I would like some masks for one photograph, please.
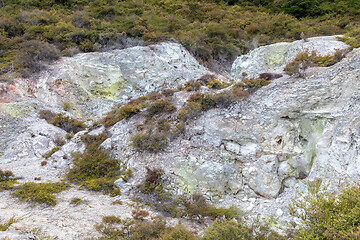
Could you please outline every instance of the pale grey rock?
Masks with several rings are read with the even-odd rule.
[[[55,142],[57,138],[58,139],[64,139],[66,132],[59,128],[47,123],[46,121],[42,119],[32,125],[23,133],[17,136],[17,137],[13,142],[9,143],[3,154],[2,158],[7,159],[32,158],[40,158],[46,153],[56,146]]]
[[[294,60],[297,53],[308,50],[310,53],[313,51],[322,56],[334,54],[337,49],[341,50],[350,47],[342,41],[337,40],[336,36],[327,36],[325,37],[315,37],[297,41],[288,43],[283,42],[265,46],[257,48],[250,52],[249,54],[240,56],[235,60],[232,66],[231,75],[232,79],[236,81],[240,81],[244,79],[242,75],[243,71],[247,74],[246,78],[257,78],[262,73],[268,73],[266,72],[284,74],[283,70],[286,64]]]
[[[283,214],[283,212],[280,208],[276,210],[276,215],[278,216],[282,216]]]
[[[360,178],[359,150],[360,146],[360,104],[360,49],[354,49],[345,59],[333,66],[325,68],[310,68],[306,73],[306,79],[302,79],[285,76],[256,91],[248,99],[223,109],[213,109],[188,122],[184,134],[170,142],[164,152],[157,153],[137,152],[132,148],[130,138],[136,131],[136,124],[146,121],[145,114],[141,113],[129,119],[122,120],[107,130],[108,139],[103,143],[103,147],[111,149],[111,154],[119,159],[125,166],[133,169],[135,176],[127,182],[121,180],[115,181],[124,194],[119,199],[124,200],[125,204],[116,207],[116,213],[126,217],[131,215],[131,210],[127,204],[135,187],[144,181],[146,173],[145,167],[164,169],[164,180],[175,196],[185,192],[190,193],[201,192],[214,204],[225,206],[235,205],[248,212],[249,216],[264,215],[281,215],[280,219],[291,220],[287,208],[290,201],[296,197],[295,193],[306,194],[308,181],[320,179],[325,183],[330,183],[328,190],[339,190],[344,183],[358,182]],[[61,129],[54,127],[39,119],[33,112],[37,109],[43,109],[45,104],[40,105],[22,115],[17,104],[0,108],[7,114],[2,124],[16,129],[16,137],[9,137],[9,131],[0,136],[2,142],[6,142],[3,155],[0,159],[0,169],[12,169],[16,175],[25,177],[20,181],[33,181],[34,176],[41,176],[43,182],[60,180],[71,165],[71,151],[82,152],[85,147],[81,140],[81,135],[85,134],[86,130],[78,133],[50,158],[46,166],[41,167],[42,153],[52,149],[56,135],[66,135]],[[100,222],[102,216],[115,214],[114,206],[109,207],[113,199],[104,195],[94,195],[71,188],[67,192],[61,193],[60,204],[53,208],[30,208],[26,205],[19,205],[5,192],[1,192],[0,215],[32,216],[22,219],[16,226],[26,226],[36,224],[46,227],[47,233],[56,232],[60,239],[80,239],[89,232],[94,234],[94,225]],[[76,104],[85,104],[81,111],[99,116],[110,108],[113,101],[104,99],[99,95],[84,90],[76,95],[76,99],[84,98]],[[83,205],[80,212],[69,208],[69,201],[77,195],[89,201],[89,205]],[[51,91],[46,95],[38,94],[39,99],[48,95],[55,109],[59,112],[60,90],[52,95]],[[187,92],[179,92],[174,95],[177,107],[181,107],[186,101]],[[62,90],[67,90],[69,96],[75,93],[70,90],[87,88],[75,84],[67,86],[65,80]],[[20,118],[19,127],[8,124],[14,118]],[[101,68],[85,70],[92,74],[102,71]],[[92,134],[99,134],[102,130],[96,129]],[[90,86],[106,86],[98,83]],[[97,67],[94,59],[91,66]],[[327,54],[325,50],[319,54]],[[118,103],[122,101],[119,95]],[[94,98],[89,100],[91,94]],[[76,116],[76,110],[72,114]]]
[[[43,239],[45,240],[45,238],[40,238],[35,235],[35,234],[24,231],[10,230],[12,231],[8,230],[10,231],[0,231],[0,239],[9,240],[38,240]]]
[[[19,89],[19,93],[23,96],[35,97],[39,99],[49,107],[57,108],[61,108],[62,103],[69,102],[73,108],[69,110],[74,116],[89,117],[99,116],[111,110],[115,103],[123,103],[132,98],[142,96],[154,91],[160,91],[164,88],[176,88],[183,83],[197,79],[206,74],[214,74],[198,63],[192,55],[180,44],[168,42],[158,44],[149,46],[138,46],[120,50],[114,50],[106,52],[82,53],[70,58],[64,57],[41,73],[37,81],[17,81],[16,87]],[[30,96],[28,92],[32,92]]]
[[[239,154],[241,150],[241,146],[235,142],[233,142],[229,141],[225,143],[225,149],[228,151],[232,152],[236,154]]]
[[[242,178],[240,173],[240,169],[233,165],[233,164],[212,162],[211,159],[197,159],[191,155],[189,159],[179,162],[177,167],[174,170],[180,178],[179,180],[179,184],[183,185],[187,191],[191,193],[196,192],[202,192],[213,197],[220,197],[227,193],[231,194],[235,194],[242,190]]]
[[[264,155],[259,158],[257,162],[253,163],[249,166],[245,167],[242,172],[244,177],[246,178],[251,189],[258,194],[266,198],[275,198],[279,193],[282,187],[281,182],[277,173],[278,164],[277,157],[273,155]]]

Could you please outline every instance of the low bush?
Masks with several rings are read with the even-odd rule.
[[[229,208],[218,208],[207,203],[205,198],[202,194],[196,193],[192,195],[190,200],[187,200],[183,198],[183,203],[185,207],[185,211],[186,215],[192,219],[197,219],[201,220],[201,219],[206,216],[210,216],[213,220],[214,219],[221,217],[225,217],[227,219],[232,219],[239,216],[242,213],[239,209],[234,206],[233,206]]]
[[[214,101],[216,106],[219,107],[227,107],[232,104],[239,101],[244,99],[248,97],[249,95],[249,93],[243,90],[236,87],[232,87],[230,90],[224,91],[217,94],[210,95],[211,99]]]
[[[259,219],[256,220],[252,223],[239,220],[238,221],[230,219],[216,219],[212,224],[212,225],[205,230],[205,233],[202,239],[205,240],[216,240],[220,239],[225,240],[231,240],[235,239],[240,240],[284,240],[289,238],[285,237],[272,230],[269,224],[261,222]]]
[[[343,59],[348,51],[349,50],[338,50],[333,54],[335,55],[318,56],[314,50],[310,54],[306,49],[305,51],[299,52],[296,56],[294,60],[295,61],[290,62],[285,66],[284,70],[286,74],[295,76],[300,77],[305,77],[305,70],[310,67],[314,66],[318,66],[325,67],[333,65]]]
[[[149,212],[145,210],[139,209],[135,209],[133,210],[132,211],[132,217],[136,220],[140,220],[138,219],[142,220],[149,215]]]
[[[82,199],[78,197],[75,197],[71,199],[70,204],[77,206],[78,205],[84,202],[84,200],[82,200]]]
[[[83,122],[76,119],[72,119],[68,116],[67,116],[63,113],[59,113],[58,115],[57,113],[51,123],[52,124],[64,130],[69,133],[76,133],[80,131],[85,129],[86,125]]]
[[[196,240],[201,239],[198,237],[183,226],[179,225],[176,225],[178,226],[168,228],[160,234],[159,240]]]
[[[18,178],[14,176],[14,175],[11,170],[6,170],[4,171],[0,169],[0,192],[6,190],[12,189],[15,182]]]
[[[87,135],[82,136],[82,140],[86,143],[86,150],[82,153],[74,153],[73,156],[73,167],[69,171],[67,175],[67,179],[71,181],[76,183],[80,183],[90,190],[97,191],[102,191],[105,193],[113,193],[117,191],[117,188],[115,188],[114,181],[120,177],[122,173],[120,161],[112,157],[109,152],[105,150],[100,147],[101,144],[106,138],[105,134],[95,135]]]
[[[108,224],[119,224],[123,221],[120,218],[113,215],[109,216],[105,216],[102,218],[102,222]]]
[[[307,50],[298,53],[293,61],[287,64],[284,69],[285,73],[289,75],[293,75],[299,77],[304,77],[305,75],[305,70],[309,67],[313,66],[314,64],[314,59],[316,56],[316,52],[314,51],[313,50],[310,54]]]
[[[164,89],[163,91],[162,89],[162,94],[166,97],[168,97],[173,96],[176,91],[177,90],[171,89]]]
[[[184,84],[184,87],[181,87],[181,89],[185,89],[187,91],[197,91],[201,88],[200,87],[204,85],[205,84],[201,81],[197,80],[195,81],[191,81]]]
[[[102,235],[102,239],[119,239],[142,240],[149,240],[158,239],[161,235],[166,229],[166,222],[163,218],[159,217],[148,220],[135,220],[127,219],[123,220],[115,216],[104,216],[102,223],[96,226],[97,231]]]
[[[228,87],[229,85],[228,83],[220,82],[222,81],[218,80],[216,76],[212,74],[206,74],[204,75],[195,82],[197,82],[201,85],[204,85],[211,89],[222,89]]]
[[[133,116],[140,112],[143,109],[149,105],[148,101],[147,103],[147,98],[140,98],[132,100],[123,106],[116,110],[114,110],[110,112],[104,117],[102,121],[105,127],[110,127],[112,126],[119,121],[123,119],[128,119]]]
[[[271,83],[271,81],[270,80],[262,79],[246,79],[244,80],[245,88],[249,90],[248,91],[252,92],[258,89]]]
[[[279,78],[283,76],[282,74],[270,73],[262,73],[258,75],[260,76],[259,77],[260,79],[271,80]]]
[[[112,202],[111,205],[122,205],[123,204],[121,200],[116,200]]]
[[[56,146],[53,148],[48,152],[42,155],[42,157],[46,158],[47,159],[51,157],[54,153],[61,149],[61,148],[60,146]]]
[[[192,111],[206,111],[216,106],[216,104],[213,100],[210,95],[206,94],[199,93],[195,93],[190,96],[188,100],[188,105]]]
[[[14,173],[13,175],[12,171],[8,170],[4,171],[0,169],[0,182],[4,182],[9,181],[13,179],[14,179]]]
[[[159,238],[162,232],[164,232],[166,228],[166,222],[163,218],[159,217],[149,221],[136,221],[134,225],[131,227],[130,231],[130,235],[129,239],[132,240],[150,240]]]
[[[86,126],[82,121],[75,119],[73,119],[63,113],[60,113],[56,114],[48,110],[41,110],[39,113],[39,117],[46,120],[48,123],[58,127],[64,130],[69,133],[76,133],[86,128]]]
[[[177,110],[176,109],[176,108],[172,103],[165,99],[158,99],[150,105],[147,109],[148,116],[151,117],[157,114],[166,113],[171,113]]]
[[[131,144],[136,150],[141,151],[159,152],[165,149],[168,144],[168,140],[166,134],[161,134],[156,132],[152,130],[148,130],[133,135],[130,139],[132,143]]]
[[[357,26],[357,27],[353,29],[347,33],[343,36],[337,38],[343,41],[347,44],[351,46],[351,48],[359,48],[360,46],[360,27]]]
[[[290,214],[301,219],[302,223],[294,233],[295,239],[356,239],[360,238],[360,220],[360,187],[357,185],[345,188],[339,193],[330,193],[326,191],[327,187],[321,187],[321,180],[317,179],[316,181],[309,183],[308,191],[309,193],[301,199],[296,199],[290,204],[289,209]]]
[[[56,197],[53,193],[58,193],[66,189],[69,185],[66,183],[41,183],[27,182],[18,187],[17,186],[12,194],[12,195],[17,198],[21,201],[27,201],[32,202],[43,203],[48,205],[55,206],[57,202]]]
[[[61,105],[64,111],[68,111],[72,109],[72,107],[70,103],[69,102],[65,102]]]
[[[17,218],[16,220],[15,217],[12,217],[10,218],[6,221],[1,221],[0,224],[0,231],[6,231],[13,223],[17,222]]]
[[[29,40],[31,41],[26,41],[20,45],[19,53],[18,54],[17,63],[19,66],[21,72],[24,77],[29,77],[32,73],[41,71],[44,67],[44,62],[51,62],[60,58],[59,52],[54,45],[48,43],[43,41],[37,40]]]
[[[151,92],[153,93],[150,93],[146,96],[142,98],[153,101],[161,99],[163,96],[164,95],[156,92]]]

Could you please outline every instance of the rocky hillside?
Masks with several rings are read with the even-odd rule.
[[[229,207],[234,205],[244,211],[244,217],[252,219],[259,214],[264,217],[274,216],[279,219],[278,231],[284,228],[286,222],[296,220],[289,214],[288,205],[297,195],[306,193],[308,184],[317,180],[329,185],[328,190],[338,191],[343,185],[360,180],[358,165],[360,137],[358,100],[360,96],[360,49],[353,49],[340,62],[328,67],[312,67],[307,69],[303,78],[286,75],[283,71],[286,64],[294,60],[297,53],[305,50],[314,51],[320,56],[326,56],[349,46],[333,37],[319,37],[288,43],[280,43],[258,48],[246,55],[238,57],[233,65],[230,79],[216,74],[203,67],[180,44],[168,43],[97,53],[82,53],[70,58],[62,58],[35,77],[3,83],[1,87],[0,138],[0,169],[11,170],[18,179],[16,185],[27,182],[58,182],[65,178],[70,168],[74,169],[75,152],[86,153],[88,148],[86,136],[104,136],[100,146],[108,151],[111,156],[119,160],[123,169],[132,169],[133,176],[116,180],[115,185],[120,188],[121,194],[114,197],[89,190],[89,186],[71,182],[70,187],[58,194],[57,206],[34,205],[30,202],[18,202],[10,190],[0,192],[0,216],[7,219],[13,216],[18,219],[6,232],[0,232],[0,236],[12,239],[36,239],[33,229],[40,228],[43,235],[65,239],[82,239],[99,236],[94,225],[99,224],[103,216],[113,215],[129,217],[136,206],[146,209],[154,216],[162,213],[172,225],[180,222],[194,232],[201,234],[208,223],[197,223],[185,217],[178,218],[164,214],[164,208],[148,204],[159,199],[147,197],[137,189],[150,171],[161,170],[163,184],[172,196],[199,193],[203,194],[208,202],[219,207]],[[69,131],[56,121],[43,116],[46,111],[56,114],[62,112],[71,119],[82,119],[84,124],[79,131]],[[258,78],[260,73],[282,73],[280,78],[269,81],[257,90],[245,79]],[[120,109],[126,102],[128,107],[141,106],[137,111],[121,118]],[[85,201],[82,205],[73,205],[69,203],[77,197]],[[116,200],[122,201],[122,205],[111,205]],[[203,111],[196,110],[195,105],[200,107]]]

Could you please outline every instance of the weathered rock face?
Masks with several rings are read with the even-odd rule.
[[[74,107],[73,111],[74,115],[81,116],[88,116],[93,117],[109,111],[114,101],[123,101],[133,97],[141,96],[154,91],[160,91],[164,88],[175,88],[181,84],[189,81],[198,79],[205,74],[210,74],[211,72],[199,64],[181,44],[171,43],[160,43],[162,44],[147,46],[139,46],[121,50],[115,50],[108,52],[99,52],[78,54],[71,58],[63,58],[53,65],[46,71],[42,72],[37,80],[18,80],[16,86],[18,91],[21,95],[41,99],[42,102],[52,107],[58,107],[64,102],[70,102]],[[15,95],[11,91],[3,99],[10,99],[9,95]]]
[[[287,205],[294,197],[297,190],[306,191],[307,181],[318,179],[330,183],[330,189],[340,189],[341,183],[359,181],[358,151],[360,138],[359,120],[360,72],[360,49],[354,49],[342,62],[330,67],[308,69],[305,79],[286,77],[275,80],[269,85],[262,88],[252,95],[249,100],[237,104],[227,109],[213,109],[189,124],[185,135],[171,143],[166,152],[158,154],[134,153],[126,147],[131,143],[123,139],[129,139],[134,128],[131,128],[141,117],[118,123],[111,130],[111,139],[119,156],[125,156],[130,166],[141,169],[144,165],[162,167],[175,181],[175,185],[188,192],[201,192],[215,202],[231,205],[235,203],[245,209],[264,214],[283,214],[287,212]]]
[[[201,192],[216,205],[236,205],[252,214],[274,215],[288,218],[287,205],[294,198],[296,191],[305,192],[308,181],[319,179],[330,184],[330,189],[338,189],[342,183],[360,181],[359,151],[360,147],[360,49],[355,49],[340,62],[330,67],[308,69],[304,79],[285,76],[258,90],[246,100],[222,109],[213,109],[198,118],[188,121],[185,133],[171,142],[164,152],[157,153],[137,152],[130,146],[130,137],[136,132],[137,124],[145,121],[146,117],[141,113],[129,119],[121,120],[107,131],[108,138],[102,145],[134,170],[135,176],[127,182],[119,180],[115,183],[121,187],[123,194],[119,199],[129,201],[131,190],[143,180],[146,173],[145,166],[162,168],[175,194]],[[14,102],[1,103],[0,108],[1,152],[0,169],[10,169],[17,175],[25,178],[20,181],[31,181],[34,177],[41,176],[43,182],[60,180],[71,164],[71,151],[83,151],[84,147],[80,136],[85,132],[79,132],[49,159],[47,166],[41,166],[42,155],[53,148],[57,137],[64,137],[65,132],[38,118],[38,110],[48,107],[60,112],[62,102],[71,100],[77,108],[72,115],[99,116],[108,110],[114,102],[109,99],[120,99],[159,90],[164,86],[173,87],[186,81],[193,80],[208,72],[202,67],[177,44],[164,43],[153,47],[141,47],[105,53],[82,54],[59,63],[41,77],[32,88],[33,98],[29,98],[25,83],[17,83],[17,96],[23,97]],[[8,193],[2,192],[0,196],[7,200],[0,203],[0,214],[11,213],[27,216],[37,216],[36,223],[50,226],[51,231],[59,233],[60,239],[72,238],[77,239],[87,232],[94,233],[93,225],[100,222],[102,213],[113,214],[112,209],[104,205],[103,200],[110,206],[111,200],[109,196],[88,196],[86,191],[79,191],[72,188],[63,194],[60,205],[52,209],[37,208],[33,211],[25,206],[18,209]],[[311,46],[322,55],[331,54],[338,48],[347,47],[331,36],[290,43],[282,43],[256,49],[241,63],[237,60],[237,66],[247,64],[246,73],[279,72],[287,60],[295,56],[297,51],[304,45],[311,51]],[[89,205],[83,206],[87,214],[93,214],[90,219],[68,208],[68,202],[77,195],[89,200]],[[184,105],[189,92],[176,92],[172,98],[178,108]],[[270,69],[270,65],[259,60],[266,51],[266,59],[281,59]],[[126,211],[126,216],[130,216],[132,210],[126,204],[117,207],[119,214]],[[31,222],[22,219],[17,225],[27,227]],[[66,226],[72,236],[64,235],[62,226]],[[105,130],[101,127],[89,133],[97,134]],[[241,68],[235,68],[232,76],[237,76]],[[83,231],[81,221],[86,221]]]
[[[325,37],[315,37],[288,43],[283,42],[257,48],[246,55],[239,56],[234,62],[232,66],[231,75],[232,79],[236,81],[240,81],[243,79],[242,74],[243,72],[247,74],[247,78],[255,78],[259,77],[259,74],[268,72],[281,74],[286,64],[294,60],[297,53],[308,50],[310,53],[313,51],[322,56],[334,54],[337,49],[341,50],[350,47],[342,41],[337,40],[336,36],[327,36]]]

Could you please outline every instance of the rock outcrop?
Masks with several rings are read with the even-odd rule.
[[[329,190],[337,190],[345,183],[360,181],[360,124],[359,106],[360,94],[360,49],[353,49],[341,62],[329,67],[308,68],[304,78],[284,76],[259,89],[246,100],[231,105],[226,108],[214,108],[187,122],[185,133],[172,141],[164,151],[159,153],[137,152],[130,145],[130,139],[139,124],[147,119],[141,112],[129,119],[123,119],[107,130],[108,139],[102,144],[134,171],[135,176],[128,181],[119,180],[115,183],[121,187],[124,196],[118,197],[123,201],[129,201],[132,189],[142,181],[146,173],[145,167],[162,168],[174,194],[202,192],[212,203],[224,206],[236,205],[252,216],[259,214],[280,216],[282,220],[290,219],[287,207],[297,192],[306,192],[308,181],[320,180],[329,184]],[[164,86],[175,87],[183,82],[196,79],[209,71],[202,67],[177,44],[164,43],[159,45],[135,48],[117,52],[83,54],[56,64],[61,69],[46,72],[39,80],[32,100],[24,92],[26,84],[17,83],[18,95],[30,100],[27,106],[21,99],[16,102],[1,103],[1,128],[7,131],[1,137],[3,154],[0,160],[0,169],[10,169],[17,175],[25,178],[20,181],[31,181],[34,176],[42,176],[41,182],[59,181],[71,164],[71,152],[84,150],[80,137],[85,131],[79,132],[49,159],[47,166],[41,166],[42,155],[51,150],[57,137],[66,135],[64,131],[39,119],[36,111],[52,106],[58,112],[64,99],[73,99],[84,115],[98,117],[110,107],[106,107],[96,112],[101,106],[112,105],[120,99],[159,90]],[[281,73],[282,66],[304,45],[310,50],[314,49],[321,55],[331,54],[336,50],[348,47],[333,37],[323,37],[288,43],[281,43],[256,49],[248,56],[239,58],[234,64],[233,76],[238,76],[239,71],[245,71],[250,75],[265,72]],[[60,206],[51,209],[31,211],[24,207],[16,210],[16,203],[11,202],[6,192],[0,194],[6,201],[0,205],[0,215],[18,213],[24,216],[35,215],[37,223],[46,224],[43,214],[49,219],[52,231],[61,232],[62,226],[67,226],[73,240],[91,230],[90,226],[100,221],[101,214],[91,208],[111,214],[111,210],[100,202],[105,201],[110,204],[112,200],[107,196],[89,195],[90,204],[83,207],[94,219],[86,219],[86,230],[74,229],[71,225],[81,228],[78,223],[82,216],[63,211],[72,197],[79,195],[86,199],[86,191],[71,189],[64,193]],[[172,98],[178,108],[185,104],[189,91],[176,92]],[[59,85],[63,92],[62,97],[55,83],[59,79],[68,79],[69,85]],[[267,59],[275,59],[276,64],[271,66],[259,60],[265,52]],[[117,82],[122,82],[109,94],[100,93]],[[118,211],[126,211],[126,215],[130,215],[131,208],[118,206]],[[89,133],[96,134],[105,131],[102,126]],[[21,220],[16,226],[28,226],[29,221]],[[76,87],[80,92],[72,91],[70,86]],[[10,131],[16,132],[15,137]]]
[[[244,79],[243,73],[247,73],[246,78],[255,78],[259,77],[259,74],[268,72],[281,74],[286,64],[294,60],[297,54],[302,51],[306,51],[310,52],[315,51],[319,56],[333,55],[337,49],[342,50],[350,47],[336,38],[338,36],[327,36],[325,37],[316,37],[310,38],[288,43],[284,42],[278,43],[257,48],[250,52],[249,54],[240,56],[233,62],[231,73],[231,78],[236,81],[240,81]]]

